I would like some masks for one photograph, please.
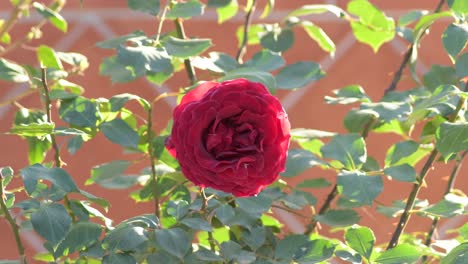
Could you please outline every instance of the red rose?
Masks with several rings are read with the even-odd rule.
[[[174,121],[171,135],[166,142],[166,148],[178,159],[182,171],[187,178],[195,184],[204,187],[209,187],[233,194],[238,197],[255,195],[278,178],[280,172],[284,171],[290,135],[290,124],[287,116],[278,99],[270,94],[266,88],[260,83],[251,82],[244,79],[237,79],[220,83],[206,82],[186,94],[179,105],[174,109],[173,116]]]

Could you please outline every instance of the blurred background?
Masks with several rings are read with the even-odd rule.
[[[326,77],[306,87],[290,92],[281,91],[277,93],[289,115],[293,128],[310,128],[329,131],[345,132],[342,121],[351,106],[325,105],[324,96],[331,95],[331,91],[352,84],[360,84],[374,100],[379,100],[390,83],[393,73],[399,66],[409,43],[397,36],[393,41],[383,45],[376,55],[369,46],[357,42],[348,24],[332,15],[311,16],[312,21],[324,29],[338,47],[333,58],[323,51],[302,30],[297,29],[294,46],[283,54],[288,63],[304,60],[310,60],[321,64],[323,70],[327,72]],[[44,38],[39,41],[59,51],[72,51],[82,53],[88,58],[90,65],[84,76],[74,77],[70,80],[86,88],[84,96],[92,98],[107,97],[126,92],[139,95],[149,100],[164,92],[175,91],[188,85],[188,79],[182,71],[163,86],[156,86],[142,79],[126,84],[113,84],[108,77],[99,75],[99,66],[103,58],[113,55],[113,51],[98,48],[95,43],[140,29],[151,35],[157,34],[158,21],[154,17],[131,11],[124,0],[84,0],[82,8],[77,0],[70,0],[61,13],[69,23],[68,33],[64,34],[50,25],[43,26]],[[26,91],[29,87],[0,82],[0,166],[10,166],[17,172],[28,164],[26,142],[17,136],[4,134],[12,125],[17,106],[1,103],[12,99]],[[132,155],[125,154],[120,146],[113,144],[100,135],[86,144],[72,156],[65,150],[66,138],[59,138],[59,145],[62,149],[63,160],[68,164],[64,168],[72,175],[79,186],[83,187],[92,167],[116,159],[132,159]],[[215,10],[207,10],[205,15],[184,22],[188,37],[205,37],[213,39],[214,49],[235,56],[238,44],[235,32],[245,19],[242,12],[224,24],[218,25]],[[152,204],[136,203],[128,196],[129,190],[106,190],[94,184],[83,189],[111,201],[112,205],[107,215],[117,222],[132,216],[153,211]],[[441,36],[449,21],[439,20],[431,29],[430,34],[425,37],[419,50],[417,73],[421,76],[435,64],[450,65],[449,58],[443,50]],[[362,219],[361,224],[372,228],[379,242],[387,241],[397,219],[390,219],[378,213],[374,206],[358,209]],[[414,9],[434,10],[439,0],[409,1],[372,0],[371,2],[396,20],[403,14]],[[427,177],[427,185],[436,186],[430,193],[424,188],[419,197],[434,203],[442,198],[447,178],[453,165],[436,164]],[[346,9],[347,1],[278,0],[274,12],[261,22],[265,23],[279,21],[291,10],[306,4],[334,4]],[[371,134],[366,141],[369,154],[382,162],[388,148],[400,139],[398,135]],[[411,184],[386,180],[384,192],[377,198],[377,202],[388,205],[395,199],[402,199],[410,193]],[[0,221],[0,259],[13,259],[18,256],[12,232],[3,217]],[[159,130],[165,127],[176,104],[175,97],[157,102],[155,109],[154,128]],[[285,227],[293,232],[301,232],[307,222],[286,212],[276,210],[275,214],[285,223]],[[42,18],[33,12],[30,17],[21,19],[11,33],[13,38],[22,36]],[[32,232],[22,232],[28,255],[43,251],[41,239]],[[37,65],[35,50],[19,49],[7,56],[17,62]],[[301,176],[289,181],[293,185],[305,178],[324,177],[333,182],[336,175],[316,169],[310,169]],[[439,238],[444,238],[443,233],[468,221],[468,216],[462,216],[441,223]],[[413,216],[407,230],[429,230],[430,219]],[[36,94],[20,99],[19,104],[29,107],[41,107],[41,102]],[[397,89],[402,90],[414,87],[409,72],[405,71]],[[10,1],[1,0],[0,5],[0,19],[7,19],[11,6]],[[320,207],[330,189],[312,189]],[[468,191],[468,181],[458,180],[456,188]],[[249,48],[244,59],[248,59],[261,48],[255,46]],[[260,13],[266,1],[262,0],[252,22],[258,22]],[[172,22],[164,22],[163,33],[173,29]],[[467,176],[468,166],[464,166],[459,174]],[[209,80],[211,76],[199,74],[200,80]],[[140,164],[131,169],[137,171],[148,164]],[[239,1],[242,6],[246,1]],[[59,117],[54,116],[56,123]]]

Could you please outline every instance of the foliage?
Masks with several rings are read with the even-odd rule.
[[[467,263],[468,239],[466,224],[457,231],[450,247],[440,247],[444,243],[432,237],[440,218],[450,218],[467,213],[468,197],[453,187],[459,167],[468,150],[468,123],[466,114],[468,55],[465,48],[468,41],[466,1],[450,0],[434,12],[412,11],[396,20],[367,0],[350,0],[345,10],[335,5],[313,4],[298,7],[277,23],[251,23],[251,14],[257,4],[255,0],[248,0],[244,8],[237,0],[171,1],[166,5],[158,0],[127,0],[129,9],[159,18],[159,30],[154,37],[136,29],[126,35],[96,43],[99,48],[108,49],[114,54],[102,61],[99,72],[117,83],[130,82],[143,78],[160,85],[173,77],[175,73],[185,70],[192,85],[197,83],[195,70],[204,72],[205,80],[219,81],[241,77],[263,83],[270,91],[299,89],[327,76],[318,63],[311,61],[284,61],[283,54],[295,44],[296,27],[303,29],[311,39],[332,56],[337,48],[327,33],[314,22],[315,15],[329,13],[348,23],[356,39],[376,52],[386,42],[401,37],[411,43],[400,70],[408,66],[417,86],[404,92],[395,90],[401,74],[395,74],[395,79],[381,100],[373,100],[361,86],[353,84],[335,91],[324,99],[330,104],[351,105],[343,123],[349,132],[339,133],[302,128],[292,130],[292,139],[296,144],[289,151],[287,167],[280,180],[254,197],[240,198],[212,189],[199,189],[185,179],[176,160],[163,147],[171,126],[160,132],[153,131],[153,109],[160,99],[175,94],[162,94],[155,98],[144,98],[128,93],[106,98],[86,98],[81,85],[71,82],[70,78],[85,71],[89,65],[87,58],[79,53],[58,51],[44,44],[36,48],[40,68],[10,59],[8,53],[33,40],[41,41],[41,27],[47,22],[65,33],[68,28],[67,20],[60,13],[66,1],[53,1],[48,5],[27,0],[11,1],[11,15],[8,20],[0,20],[0,79],[11,83],[25,83],[30,87],[26,95],[34,94],[42,97],[44,109],[21,107],[16,114],[10,133],[24,139],[28,143],[30,165],[15,172],[8,166],[0,168],[1,217],[6,219],[14,232],[19,252],[19,262],[36,261],[63,263],[316,263],[335,258],[350,263],[413,263],[420,259],[444,263]],[[68,152],[72,154],[100,134],[127,151],[147,160],[150,166],[136,175],[124,175],[132,160],[116,160],[94,166],[86,185],[95,184],[108,189],[126,189],[137,186],[129,195],[134,201],[154,203],[154,213],[129,217],[116,224],[103,213],[110,206],[107,201],[85,191],[63,167],[57,140],[66,141]],[[210,10],[217,12],[219,24],[227,21],[244,10],[246,14],[245,24],[238,28],[239,50],[235,58],[217,50],[211,39],[186,37],[182,21],[206,14]],[[399,221],[388,243],[377,244],[373,230],[360,224],[359,207],[374,208],[376,199],[391,182],[384,181],[385,176],[413,188],[403,201],[395,201],[390,205],[378,204],[377,211]],[[450,18],[450,23],[440,38],[452,65],[435,65],[422,77],[414,71],[419,45],[432,23],[441,18]],[[418,199],[418,193],[430,168],[454,160],[455,165],[445,195],[433,205]],[[387,150],[385,159],[379,162],[367,152],[366,139],[370,133],[395,134],[400,138]],[[284,229],[271,208],[278,208],[303,216],[310,224],[304,234],[291,234]],[[29,226],[43,238],[47,253],[26,257],[19,233]],[[10,34],[15,22],[31,13],[37,13],[45,20],[18,39]],[[292,186],[286,182],[313,166],[334,173],[337,181],[331,182],[323,178],[307,179]],[[421,229],[419,234],[405,233],[404,229],[412,213],[433,219],[431,230]],[[334,187],[323,204],[306,189]],[[316,228],[320,224],[344,232],[340,239],[329,237]],[[125,104],[133,99],[148,116],[141,118]],[[246,48],[259,44],[262,50],[248,58],[244,58]],[[274,8],[275,0],[268,0],[260,17],[265,18]],[[52,110],[67,126],[59,128],[51,117]],[[173,20],[176,26],[172,32],[164,27],[164,20]],[[12,209],[20,213],[21,226],[17,225],[11,214]],[[56,114],[50,103],[60,104]],[[192,87],[184,87],[176,96],[184,93]],[[53,160],[48,160],[46,153],[53,153]]]

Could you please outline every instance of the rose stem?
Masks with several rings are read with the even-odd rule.
[[[52,119],[51,102],[49,91],[49,88],[47,82],[47,71],[45,67],[41,67],[41,80],[44,92],[45,103],[47,122],[49,123],[53,123]],[[56,139],[55,134],[50,134],[53,149],[54,150],[55,167],[60,168],[64,165],[60,157],[60,151]],[[76,220],[75,216],[70,206],[70,202],[67,194],[65,194],[64,199],[64,205],[72,219],[74,223]]]
[[[195,70],[189,58],[188,58],[184,60],[184,62],[185,68],[187,73],[190,80],[191,85],[194,85],[197,81]],[[187,38],[184,30],[182,18],[176,18],[174,21],[176,27],[176,31],[179,38],[183,39]]]
[[[159,195],[157,185],[157,176],[155,166],[155,160],[153,146],[153,137],[152,124],[153,126],[152,119],[152,107],[151,104],[148,110],[147,132],[148,144],[148,153],[150,158],[151,170],[151,175],[153,188],[153,192],[155,208],[155,215],[159,220],[160,218],[160,208]]]
[[[409,220],[411,211],[412,211],[418,193],[424,181],[424,179],[432,165],[438,153],[437,149],[434,148],[426,162],[423,167],[416,182],[413,186],[413,188],[408,198],[404,211],[401,216],[398,224],[387,247],[387,250],[395,247],[398,243],[399,238]],[[466,99],[462,97],[459,101],[457,106],[453,114],[449,119],[449,122],[454,122],[456,119],[460,111],[465,103]],[[465,93],[468,89],[468,81],[465,85],[464,89]]]
[[[462,153],[464,154],[459,155],[451,173],[444,196],[452,192],[455,180],[460,171],[462,164],[462,162],[468,151],[466,151]],[[440,219],[439,217],[435,217],[432,222],[431,227],[426,237],[425,244],[426,246],[430,246],[431,242],[432,242],[432,238],[437,226]],[[422,258],[422,262],[426,261],[428,257],[429,256],[425,255]]]
[[[398,69],[394,74],[394,78],[393,78],[391,83],[388,88],[384,91],[384,95],[388,94],[390,92],[395,90],[401,78],[403,71],[409,62],[415,48],[413,44],[411,44],[408,48]],[[443,4],[446,0],[441,0],[438,4],[433,13],[437,13],[441,11]]]
[[[0,207],[4,214],[6,219],[9,223],[13,231],[17,246],[20,256],[20,260],[22,264],[26,264],[27,262],[25,255],[25,252],[24,247],[21,240],[19,232],[19,227],[11,215],[8,209],[4,200],[5,195],[4,190],[3,181],[4,179],[0,171]]]
[[[202,200],[202,205],[201,212],[206,215],[206,219],[210,224],[211,226],[211,220],[209,217],[209,213],[207,213],[208,200],[207,198],[203,187],[200,188],[200,193]],[[215,241],[212,232],[208,231],[207,230],[208,235],[208,239],[210,246],[211,251],[215,251]]]
[[[328,195],[327,198],[322,206],[319,210],[317,215],[319,215],[325,213],[330,208],[331,204],[336,197],[337,197],[339,193],[337,184],[336,183]],[[372,127],[376,120],[375,118],[372,118],[364,125],[363,130],[360,135],[364,138],[363,139],[367,138],[368,135]],[[312,219],[311,223],[307,226],[307,228],[305,232],[306,234],[310,234],[315,230],[317,223],[316,219]]]
[[[251,5],[249,9],[246,14],[244,26],[242,42],[237,54],[236,59],[238,63],[242,64],[243,62],[243,57],[245,54],[247,49],[248,39],[249,30],[252,18],[252,14],[254,13],[256,6],[256,0],[253,0]]]

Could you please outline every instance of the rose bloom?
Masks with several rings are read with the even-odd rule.
[[[189,92],[183,97],[181,103],[174,109],[173,116],[174,121],[171,135],[166,142],[166,146],[170,153],[176,157],[180,164],[183,174],[195,184],[201,187],[209,187],[242,197],[255,195],[278,178],[280,172],[284,171],[289,144],[290,134],[290,124],[287,116],[278,99],[270,94],[268,90],[260,83],[252,82],[245,79],[237,79],[220,83],[212,82],[205,82]]]

